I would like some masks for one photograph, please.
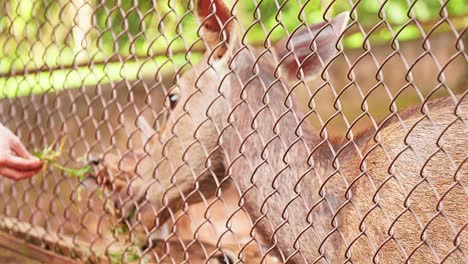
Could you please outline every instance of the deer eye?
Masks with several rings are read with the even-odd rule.
[[[179,100],[179,95],[177,93],[173,93],[168,95],[169,107],[172,111],[174,109],[177,104],[177,103]]]
[[[217,260],[219,264],[233,264],[234,262],[230,257],[224,254],[222,255],[220,255],[216,257]]]

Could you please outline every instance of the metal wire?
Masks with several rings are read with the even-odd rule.
[[[0,5],[0,72],[1,122],[13,131],[31,151],[57,147],[63,138],[65,145],[56,162],[70,168],[92,168],[84,180],[51,165],[30,180],[15,182],[1,178],[0,225],[0,247],[15,251],[19,245],[34,253],[20,253],[40,261],[49,256],[60,262],[120,263],[466,263],[467,175],[466,51],[466,10],[457,10],[457,1],[261,1],[179,0],[157,1],[123,1],[65,0],[41,1],[8,0]]]

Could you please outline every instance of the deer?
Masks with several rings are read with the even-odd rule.
[[[91,176],[106,189],[120,214],[149,235],[184,206],[218,195],[227,186],[234,185],[241,195],[238,206],[248,213],[259,236],[265,237],[269,245],[264,255],[277,255],[284,263],[403,263],[466,263],[467,221],[468,217],[467,182],[467,93],[427,101],[391,115],[377,126],[352,137],[340,138],[326,138],[306,120],[309,114],[299,107],[294,87],[322,72],[335,58],[340,40],[347,26],[349,13],[343,13],[328,21],[297,29],[287,38],[261,49],[246,45],[238,36],[239,27],[233,14],[222,0],[198,0],[196,4],[196,13],[201,24],[200,34],[207,50],[200,63],[187,70],[166,96],[165,124],[157,129],[142,118],[137,122],[145,138],[144,155],[139,159],[131,177],[105,172],[109,158],[105,155],[93,162],[96,172]]]
[[[151,246],[147,244],[142,246],[145,251],[139,255],[150,263],[180,263],[187,259],[192,263],[233,263],[242,249],[242,263],[259,263],[261,259],[269,263],[279,263],[276,257],[272,256],[264,257],[256,244],[248,244],[241,240],[247,238],[250,231],[248,221],[243,213],[235,216],[219,214],[226,209],[226,205],[215,204],[209,200],[211,215],[210,220],[211,224],[202,228],[200,223],[205,222],[206,205],[202,204],[191,205],[188,212],[175,214],[176,221],[171,225],[166,222],[151,235]],[[122,186],[123,182],[137,178],[134,170],[137,165],[146,156],[143,150],[131,150],[120,156],[112,154],[105,159],[105,170],[99,170],[99,180],[108,181],[110,175],[114,176],[114,186]],[[222,227],[228,218],[236,225],[228,229],[235,233],[235,237],[225,234],[223,241],[219,241],[218,234],[229,230]],[[109,203],[104,206],[108,212],[112,214],[119,214],[115,211],[121,205],[116,205],[113,209]],[[231,200],[237,198],[233,196],[222,196],[223,201],[235,204]],[[118,227],[125,228],[127,219],[118,219]],[[84,181],[89,190],[93,190],[93,182]],[[195,230],[198,229],[197,242],[193,242]],[[121,234],[120,240],[125,241],[128,234]],[[110,202],[102,197],[99,202]],[[115,202],[119,203],[119,196],[115,196]],[[138,232],[131,232],[130,235],[139,235]],[[232,242],[235,238],[240,244]],[[101,182],[101,185],[112,184]],[[96,159],[93,165],[98,165]],[[107,242],[112,238],[106,237]]]
[[[154,246],[150,251],[146,252],[143,258],[147,260],[147,263],[181,263],[185,262],[194,263],[225,264],[235,263],[236,255],[236,249],[224,248],[220,249],[212,244],[204,243],[191,243],[191,241],[183,241],[184,246],[178,241],[163,241],[155,241]],[[259,263],[262,258],[261,254],[248,248],[243,254],[243,263]],[[267,263],[276,263],[272,260]]]

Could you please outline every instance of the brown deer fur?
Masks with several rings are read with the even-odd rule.
[[[199,2],[201,22],[210,25],[204,28],[204,40],[209,50],[201,63],[186,72],[178,83],[180,100],[171,112],[165,130],[155,134],[149,139],[146,150],[149,155],[137,167],[137,176],[119,187],[124,213],[137,206],[136,220],[148,234],[166,220],[186,202],[191,203],[199,200],[201,195],[208,197],[215,195],[224,185],[235,184],[242,194],[241,205],[248,213],[256,227],[271,244],[271,249],[291,263],[338,263],[348,260],[354,263],[400,263],[407,260],[413,263],[466,263],[466,251],[468,204],[465,187],[467,183],[467,100],[462,96],[454,96],[436,100],[406,110],[383,122],[377,131],[372,130],[350,139],[342,140],[324,140],[314,128],[305,120],[307,116],[298,107],[293,88],[298,81],[320,71],[335,54],[335,46],[347,20],[343,13],[328,24],[315,25],[295,33],[289,43],[285,40],[265,52],[241,45],[236,36],[234,22],[221,0]],[[316,53],[309,51],[312,43]],[[220,26],[213,26],[215,20]]]

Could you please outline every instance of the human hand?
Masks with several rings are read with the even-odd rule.
[[[10,130],[1,124],[0,125],[0,174],[14,180],[19,180],[31,177],[41,170],[43,165],[42,161],[30,154],[26,149],[17,136],[13,134]]]

